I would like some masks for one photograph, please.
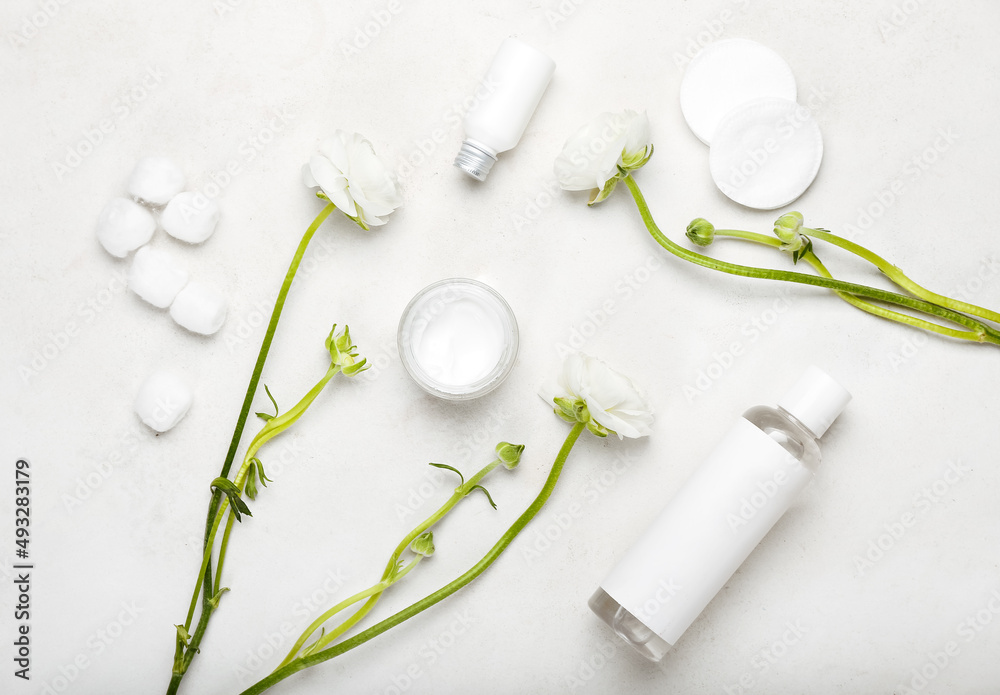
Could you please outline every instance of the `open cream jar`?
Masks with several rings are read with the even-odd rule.
[[[461,400],[476,398],[496,388],[508,376],[516,357],[518,346],[518,331],[515,318],[508,304],[495,290],[477,280],[454,278],[433,283],[419,292],[405,308],[398,327],[397,340],[401,360],[408,373],[427,392],[444,399]]]

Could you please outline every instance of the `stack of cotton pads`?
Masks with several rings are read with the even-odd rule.
[[[122,258],[135,251],[128,274],[128,287],[145,301],[161,309],[169,308],[170,315],[176,323],[194,333],[209,335],[216,333],[224,323],[227,312],[227,300],[214,288],[190,278],[187,270],[170,252],[147,246],[158,224],[153,212],[159,211],[159,226],[175,239],[192,244],[202,243],[212,235],[220,217],[219,204],[201,194],[183,190],[185,183],[183,172],[173,161],[163,157],[145,157],[137,163],[128,181],[128,197],[115,197],[105,207],[98,218],[97,237],[103,247],[113,256]],[[192,391],[185,381],[169,370],[153,373],[144,383],[134,403],[135,410],[142,421],[159,433],[171,429],[184,415],[192,403]]]
[[[777,53],[759,43],[745,39],[731,39],[710,43],[692,60],[685,73],[680,90],[680,104],[685,120],[698,138],[710,146],[709,163],[713,181],[726,196],[747,207],[768,210],[788,205],[804,193],[818,172],[823,152],[822,134],[810,112],[796,102],[797,88],[791,69]]]

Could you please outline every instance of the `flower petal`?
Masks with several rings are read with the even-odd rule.
[[[346,175],[348,174],[350,167],[350,163],[346,146],[347,135],[344,131],[336,130],[334,138],[329,138],[320,143],[318,149],[319,153],[331,161],[336,168]]]
[[[348,193],[348,180],[340,170],[327,158],[319,154],[315,154],[310,158],[309,165],[310,171],[314,179],[331,201],[335,205],[344,213],[352,217],[356,215],[356,209],[354,201]]]
[[[302,168],[302,173],[303,181],[306,186],[310,188],[318,187],[319,183],[316,181],[311,172],[309,164],[304,164]]]
[[[644,152],[651,144],[651,136],[649,120],[645,111],[638,113],[627,109],[625,113],[627,121],[626,136],[624,144],[624,149],[627,153],[632,154]]]
[[[562,151],[554,163],[554,172],[561,187],[567,190],[589,190],[595,188],[602,189],[607,181],[617,174],[617,164],[621,156],[626,137],[626,124],[622,116],[604,112],[579,128],[565,143]]]
[[[303,172],[303,180],[309,187],[320,186],[331,201],[345,214],[353,219],[364,229],[385,224],[381,217],[391,213],[403,202],[398,185],[392,173],[375,154],[370,142],[359,134],[337,130],[334,137],[323,141]]]
[[[643,395],[629,378],[614,370],[601,360],[590,356],[583,356],[585,368],[584,379],[584,397],[593,420],[616,433],[621,437],[637,437],[649,435],[653,416]]]

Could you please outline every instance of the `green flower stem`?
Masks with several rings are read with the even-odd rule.
[[[331,365],[327,372],[293,408],[281,415],[268,420],[250,443],[234,482],[242,490],[248,468],[252,460],[263,445],[289,428],[304,414],[307,409],[315,400],[329,382],[341,369],[339,365]]]
[[[235,458],[269,350],[290,288],[309,243],[321,225],[336,208],[332,203],[327,203],[305,232],[294,254],[276,300],[247,389],[225,460],[219,477],[227,477]],[[198,625],[189,642],[179,668],[174,666],[166,694],[176,695],[182,678],[198,650],[212,612],[210,591],[213,587],[211,565],[207,564],[198,574],[203,580],[203,606]],[[207,515],[204,539],[205,547],[209,547],[210,536],[222,502],[222,494],[216,490],[211,498]]]
[[[265,443],[284,431],[297,421],[326,385],[341,368],[333,364],[326,374],[293,408],[283,415],[269,420],[252,441],[245,456],[234,483],[242,490],[247,470],[256,454]],[[209,566],[219,525],[228,505],[228,498],[221,502],[211,528],[203,554],[202,566],[198,576],[202,578]],[[212,597],[218,593],[226,548],[231,530],[234,513],[230,510],[230,516],[225,529],[217,567],[215,583],[213,587]],[[196,584],[184,629],[189,629],[201,590],[201,579]]]
[[[441,507],[410,531],[400,542],[394,550],[387,564],[380,581],[376,586],[387,582],[392,583],[396,580],[391,579],[401,555],[417,537],[432,527],[439,521],[480,483],[483,478],[500,464],[501,460],[497,458],[461,484]],[[382,595],[380,591],[368,594],[366,603],[353,615],[335,629],[325,634],[317,643],[320,649],[329,644],[360,621],[374,606]],[[311,634],[313,633],[330,618],[345,607],[338,604],[320,616],[304,631],[285,658],[275,670],[282,668],[294,659]]]
[[[839,291],[836,293],[849,303],[866,312],[879,317],[955,338],[972,341],[978,341],[978,334],[972,331],[962,331],[935,323],[923,319],[882,307],[844,292]],[[803,257],[823,276],[829,278],[833,277],[812,250]]]
[[[235,517],[235,512],[230,508],[222,540],[220,546],[216,571],[215,576],[215,582],[213,590],[213,596],[217,596],[221,587],[221,576],[229,540]]]
[[[902,306],[936,316],[971,329],[977,342],[987,342],[1000,345],[1000,331],[958,312],[907,296],[858,284],[795,272],[759,268],[728,263],[689,250],[676,244],[659,230],[633,177],[628,175],[624,180],[632,194],[644,223],[652,237],[664,248],[679,258],[710,269],[738,276],[784,281],[823,287]]]
[[[1000,323],[1000,313],[969,303],[934,293],[911,280],[899,268],[880,256],[859,245],[826,230],[809,228],[802,228],[801,233],[827,242],[846,250],[870,262],[891,280],[908,292],[915,296],[938,305],[995,322]]]
[[[584,423],[576,423],[569,432],[554,462],[542,489],[529,506],[479,562],[462,575],[445,586],[386,619],[352,637],[325,649],[297,659],[274,672],[241,693],[241,695],[258,695],[277,683],[297,672],[345,653],[398,625],[446,598],[471,582],[486,570],[503,552],[531,520],[537,515],[553,492],[569,454],[585,427]]]
[[[295,423],[315,400],[329,382],[340,370],[339,365],[331,365],[324,377],[289,411],[268,421],[251,442],[234,482],[242,492],[246,481],[246,476],[254,458],[262,446],[272,439],[285,431]],[[235,516],[235,512],[231,508],[221,542],[216,569],[213,596],[217,595],[220,589],[222,570]],[[213,545],[209,545],[206,549],[209,558]],[[220,507],[219,515],[223,513],[225,507]]]
[[[412,561],[397,572],[394,576],[382,579],[374,585],[363,591],[359,592],[335,605],[314,621],[300,637],[289,654],[278,668],[280,668],[293,660],[303,646],[308,637],[333,616],[361,600],[377,597],[396,582],[408,574],[426,556],[418,554]],[[338,637],[358,620],[354,620],[345,628],[343,624],[333,631],[324,635],[303,652],[303,656],[313,653]]]
[[[225,511],[229,505],[228,497],[222,500],[219,509],[209,533],[208,542],[204,551],[199,577],[203,576],[206,572],[210,564],[215,539],[217,532]],[[199,595],[201,595],[201,584],[199,580],[195,587],[184,626],[186,630],[189,630],[193,619]],[[210,600],[213,596],[206,596],[205,601]],[[213,589],[211,583],[207,589]],[[205,609],[203,605],[203,613]]]
[[[781,240],[776,237],[748,231],[732,229],[715,229],[713,235],[735,238],[740,238],[758,243],[775,247],[780,249],[783,244]]]
[[[850,304],[861,310],[876,316],[951,337],[973,341],[977,340],[977,334],[971,331],[961,331],[931,322],[883,307],[845,292],[837,291],[838,296]],[[740,230],[730,230],[715,230],[715,236],[738,238],[775,247],[780,249],[783,245],[782,241],[776,237]],[[832,275],[814,252],[809,250],[802,258],[818,272],[822,277],[833,279]]]

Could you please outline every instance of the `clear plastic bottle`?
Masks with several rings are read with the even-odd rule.
[[[464,123],[466,138],[454,161],[454,165],[476,179],[484,181],[500,153],[513,148],[519,141],[547,86],[555,69],[555,64],[547,55],[515,38],[508,38],[501,45],[481,84],[482,96],[477,92],[477,100],[467,113]]]
[[[816,367],[810,367],[776,407],[758,406],[747,410],[742,418],[609,574],[589,601],[590,608],[634,649],[653,662],[660,661],[787,509],[816,472],[821,457],[817,441],[852,397],[840,384]]]

